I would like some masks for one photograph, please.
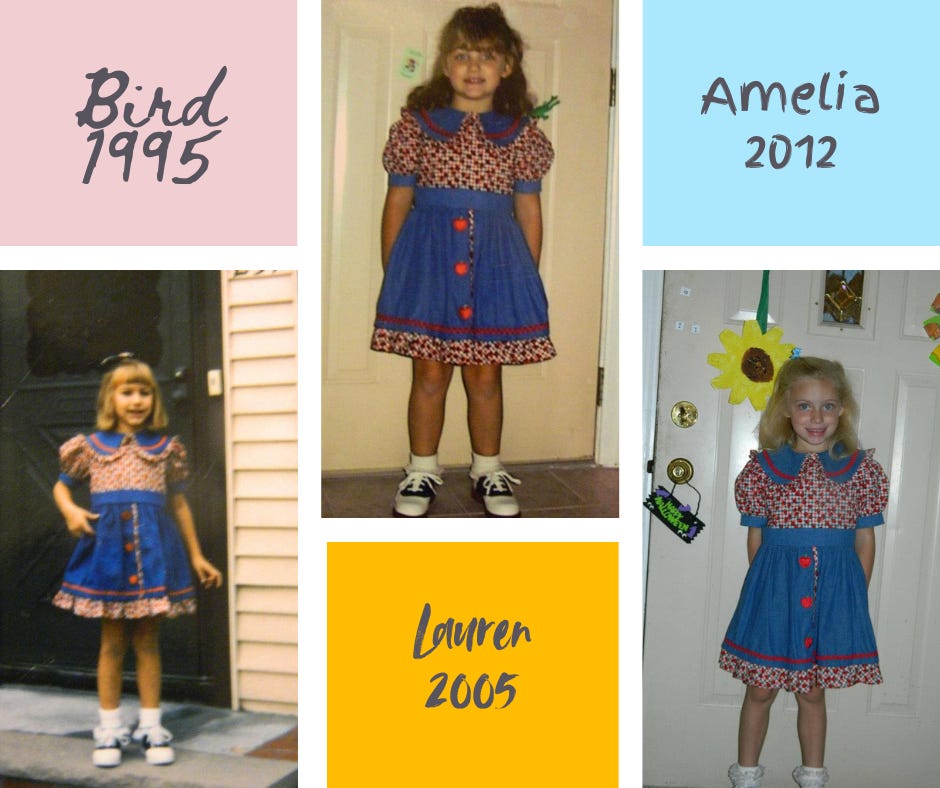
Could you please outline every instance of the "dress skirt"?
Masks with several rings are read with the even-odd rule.
[[[513,211],[513,196],[465,189],[417,188],[414,205],[392,249],[378,303],[372,349],[459,365],[532,363],[552,358],[556,353],[549,337],[547,299],[537,268]]]
[[[91,509],[101,517],[92,523],[96,535],[83,536],[79,541],[67,566],[61,589],[53,599],[54,604],[84,617],[103,618],[138,618],[161,615],[173,616],[195,611],[195,589],[190,571],[188,558],[176,525],[166,508],[164,494],[148,491],[114,491],[91,495]]]
[[[720,666],[745,683],[768,689],[779,688],[804,694],[816,686],[826,688],[847,687],[858,683],[878,684],[882,682],[877,649],[868,606],[868,595],[864,572],[854,547],[855,529],[764,528],[761,543],[745,579],[738,605],[729,625],[720,656]]]

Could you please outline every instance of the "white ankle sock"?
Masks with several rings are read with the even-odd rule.
[[[434,454],[425,456],[410,454],[410,462],[408,468],[409,471],[421,471],[434,474],[439,475],[441,470],[438,464],[438,454]]]
[[[161,710],[159,707],[155,708],[148,708],[140,707],[139,724],[139,728],[149,728],[161,726]]]
[[[489,456],[472,453],[472,462],[470,474],[474,479],[502,468],[499,454],[495,455]]]
[[[121,708],[105,710],[99,707],[99,719],[101,727],[106,728],[118,728],[122,727]]]

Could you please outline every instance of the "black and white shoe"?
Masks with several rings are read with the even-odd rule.
[[[406,470],[406,477],[399,485],[394,504],[394,515],[401,517],[425,517],[432,502],[436,495],[436,487],[444,483],[441,477],[432,473],[421,471],[410,471]]]
[[[122,758],[122,748],[130,744],[130,730],[125,725],[117,728],[97,726],[93,732],[95,743],[92,759],[95,766],[105,768],[111,768],[120,765]]]
[[[511,484],[521,484],[520,480],[510,475],[506,470],[501,468],[473,479],[473,498],[482,503],[487,517],[520,517],[520,512],[518,504],[513,494]]]
[[[152,727],[138,728],[133,735],[133,739],[140,743],[141,747],[144,752],[147,762],[152,765],[167,765],[173,763],[175,759],[175,753],[170,744],[173,738],[172,734],[160,725]]]

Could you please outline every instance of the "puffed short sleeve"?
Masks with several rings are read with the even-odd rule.
[[[514,169],[515,191],[525,193],[538,193],[541,189],[541,181],[550,168],[554,158],[554,151],[551,143],[534,121],[530,121],[515,143],[514,156]]]
[[[748,462],[736,479],[734,488],[736,505],[741,515],[741,525],[751,527],[765,527],[768,521],[768,503],[767,488],[771,482],[757,459],[757,453],[752,451]]]
[[[391,126],[388,139],[383,152],[383,165],[388,174],[388,186],[412,186],[416,184],[423,134],[414,113],[403,109],[401,118]]]
[[[189,478],[189,469],[187,451],[184,445],[177,437],[173,437],[168,448],[166,471],[167,490],[171,493],[180,493],[188,486]]]
[[[88,478],[90,471],[92,452],[85,435],[80,434],[71,438],[59,447],[59,453],[60,473],[58,479],[71,488],[76,486]]]
[[[858,513],[856,528],[866,528],[884,524],[883,512],[887,504],[889,489],[889,483],[886,475],[881,465],[873,459],[874,450],[868,450],[852,479],[853,485],[857,491]]]

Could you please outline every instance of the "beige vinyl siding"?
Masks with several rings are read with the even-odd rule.
[[[228,436],[227,458],[232,597],[233,706],[244,710],[297,714],[298,635],[297,608],[298,559],[297,326],[297,274],[293,271],[251,272],[222,272],[225,385]]]

